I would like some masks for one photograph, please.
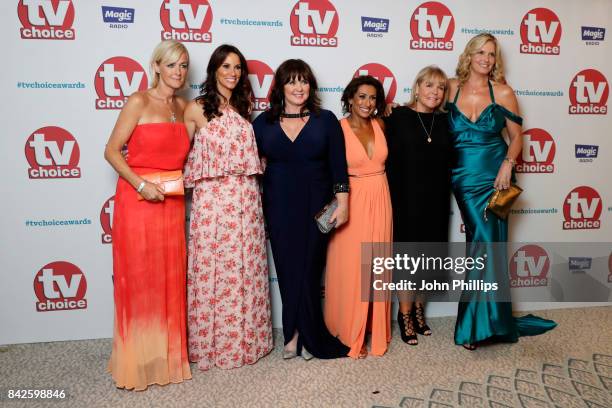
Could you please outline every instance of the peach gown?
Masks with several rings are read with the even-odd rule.
[[[371,330],[371,354],[379,356],[384,354],[391,339],[390,318],[390,294],[377,291],[371,302],[367,300],[371,294],[372,288],[371,278],[363,279],[361,268],[361,243],[392,243],[392,212],[389,189],[385,171],[385,163],[388,151],[384,134],[378,123],[372,119],[375,139],[373,157],[369,158],[365,149],[350,127],[347,118],[340,121],[344,134],[350,186],[349,203],[349,221],[332,234],[328,248],[325,284],[325,304],[324,309],[325,321],[331,333],[339,337],[342,342],[350,348],[349,357],[358,358],[365,339],[366,332]],[[390,244],[382,249],[390,254]],[[383,274],[384,280],[390,280],[390,275]]]

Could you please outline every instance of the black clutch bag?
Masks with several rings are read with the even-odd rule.
[[[335,197],[331,202],[326,205],[316,214],[314,218],[320,231],[325,234],[330,232],[334,228],[336,224],[335,219],[333,222],[329,222],[333,213],[338,207],[338,202]]]

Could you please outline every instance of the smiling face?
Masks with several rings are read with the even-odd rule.
[[[159,74],[159,82],[175,90],[181,89],[184,84],[187,77],[189,62],[189,56],[183,52],[177,60],[171,61],[166,60],[156,64],[156,70]]]
[[[491,41],[487,41],[483,46],[474,53],[471,56],[470,70],[476,73],[488,76],[493,69],[495,65],[496,59],[496,51],[495,44]]]
[[[310,84],[306,79],[302,78],[298,78],[294,77],[289,82],[285,84],[283,89],[284,93],[284,101],[287,109],[292,110],[298,109],[305,105],[309,97],[310,89]]]
[[[234,53],[229,53],[223,62],[216,71],[216,82],[218,91],[223,95],[227,93],[231,94],[231,93],[239,82],[242,72],[242,66],[238,55]]]
[[[355,115],[365,119],[371,117],[376,108],[377,94],[376,88],[374,86],[365,84],[359,86],[354,95],[348,100],[351,107],[350,112],[351,115]]]
[[[416,101],[416,105],[415,107],[418,112],[431,112],[437,109],[443,101],[446,87],[446,82],[444,78],[434,76],[425,78],[419,83],[418,83],[415,91],[417,96]]]

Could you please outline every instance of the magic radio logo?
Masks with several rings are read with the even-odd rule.
[[[599,229],[601,224],[600,220],[603,204],[600,196],[596,190],[587,186],[581,186],[573,189],[566,197],[563,204],[563,212],[564,216],[563,229],[567,230],[582,229]]]
[[[558,17],[552,10],[545,8],[536,8],[527,12],[521,21],[520,30],[521,41],[520,48],[520,53],[530,54],[553,55],[559,55],[560,51],[559,44],[562,32],[562,28]]]
[[[389,103],[393,102],[397,89],[397,82],[395,77],[391,71],[384,65],[377,63],[369,63],[362,66],[355,71],[354,77],[369,75],[375,77],[383,86],[386,97],[386,102]]]
[[[264,111],[268,109],[270,105],[269,100],[272,88],[274,76],[274,71],[264,62],[256,60],[248,60],[247,65],[249,73],[248,78],[251,85],[254,97],[254,111]]]
[[[34,291],[37,298],[36,307],[37,312],[55,311],[87,309],[87,301],[85,298],[87,288],[87,284],[85,276],[81,270],[75,265],[71,263],[63,261],[56,261],[48,264],[42,267],[37,273],[34,278]]]
[[[433,50],[437,50],[448,51],[453,50],[453,37],[455,26],[454,18],[451,12],[444,4],[437,2],[426,2],[417,7],[413,13],[410,22],[410,30],[412,37],[410,44],[410,49]]]
[[[102,244],[112,244],[112,228],[114,209],[114,201],[115,197],[113,196],[106,201],[102,207],[100,214],[100,222],[103,232],[101,236],[101,240]]]
[[[128,97],[135,92],[147,89],[147,84],[148,80],[145,71],[140,64],[131,58],[118,56],[106,60],[98,67],[94,80],[94,84],[97,96],[95,103],[96,109],[122,109],[126,102]]]
[[[76,139],[66,130],[62,128],[54,126],[46,126],[35,131],[28,137],[25,147],[25,156],[29,164],[28,175],[30,179],[81,178],[81,170],[79,167],[80,151]]]
[[[338,41],[336,36],[339,25],[339,19],[338,12],[330,1],[326,0],[303,0],[296,3],[291,11],[290,18],[290,23],[292,34],[290,40],[291,46],[337,47]]]
[[[17,7],[18,17],[21,23],[22,27],[20,31],[22,39],[75,40],[75,31],[73,27],[75,12],[73,4],[71,0],[20,0]]]
[[[510,260],[509,270],[511,287],[515,288],[520,287],[530,287],[547,286],[551,262],[546,250],[539,246],[530,244],[520,247],[513,255]]]
[[[533,128],[523,132],[523,145],[522,154],[518,157],[515,169],[517,173],[553,173],[555,168],[553,161],[555,156],[556,149],[556,145],[551,135],[543,129]]]
[[[607,101],[609,93],[609,85],[607,80],[602,73],[594,69],[586,69],[581,71],[572,79],[569,90],[570,105],[569,108],[569,114],[607,114]]]
[[[160,20],[163,28],[161,32],[161,39],[166,40],[171,39],[184,42],[189,42],[210,43],[212,40],[212,34],[210,31],[213,19],[212,8],[207,0],[164,0],[161,5],[160,10]]]

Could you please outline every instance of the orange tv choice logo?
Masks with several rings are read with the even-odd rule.
[[[552,10],[545,8],[536,8],[527,12],[521,21],[520,30],[521,41],[520,48],[520,53],[530,54],[553,55],[559,55],[560,51],[559,44],[562,32],[562,28],[558,17]]]
[[[290,39],[290,45],[295,46],[338,47],[338,40],[336,35],[339,25],[339,17],[337,11],[331,2],[327,0],[303,0],[295,3],[290,15],[290,25],[293,34]]]
[[[369,63],[358,68],[354,74],[354,77],[369,75],[375,77],[383,86],[386,97],[386,102],[389,103],[393,102],[397,89],[397,82],[395,77],[391,71],[384,65],[376,63]]]
[[[56,261],[43,266],[37,273],[34,278],[34,291],[37,298],[36,309],[39,312],[71,310],[83,309],[87,309],[87,301],[85,298],[87,288],[87,284],[85,276],[81,270],[75,265],[69,262],[63,261]]]
[[[435,50],[439,50],[448,51],[453,50],[453,37],[455,26],[454,18],[451,12],[444,4],[437,2],[426,2],[418,6],[414,11],[410,20],[410,30],[412,38],[410,42],[410,49]]]
[[[556,153],[556,145],[551,135],[543,129],[533,128],[523,132],[523,147],[522,154],[518,157],[515,169],[517,173],[553,173],[555,168],[553,161]]]
[[[213,14],[208,0],[164,0],[161,5],[160,10],[160,19],[163,29],[161,32],[161,39],[166,40],[171,39],[186,42],[210,43],[212,40],[212,35],[210,31],[213,19]]]
[[[550,269],[550,259],[545,249],[537,245],[526,245],[519,248],[513,255],[510,260],[509,270],[511,287],[528,287],[547,286],[548,282],[548,276]]]
[[[594,69],[586,69],[581,71],[572,79],[569,90],[570,105],[569,108],[569,114],[607,114],[607,101],[609,93],[609,85],[607,80],[602,73]]]
[[[600,196],[596,190],[587,186],[580,186],[573,189],[566,197],[563,204],[563,212],[564,216],[563,229],[569,230],[572,229],[599,229],[601,224],[600,220],[603,204]]]
[[[97,96],[95,103],[97,109],[122,109],[126,102],[128,97],[135,92],[147,89],[147,84],[148,80],[145,71],[139,63],[129,57],[116,56],[106,60],[98,67],[94,80],[94,84]]]
[[[100,215],[100,221],[103,231],[101,236],[101,240],[102,244],[108,244],[112,243],[112,228],[114,209],[115,198],[116,197],[112,196],[105,202],[101,210]]]
[[[20,0],[17,7],[18,17],[22,26],[20,33],[22,39],[75,40],[75,31],[72,27],[74,20],[75,13],[73,4],[71,0]]]
[[[62,128],[54,126],[47,126],[39,129],[33,132],[28,138],[25,145],[25,155],[29,165],[28,174],[30,179],[78,178],[81,178],[81,169],[79,168],[80,152],[76,139],[66,130]]]
[[[264,111],[268,109],[270,105],[269,100],[272,88],[274,76],[274,71],[264,62],[257,60],[248,60],[247,65],[249,74],[248,77],[253,91],[254,99],[254,111]]]

